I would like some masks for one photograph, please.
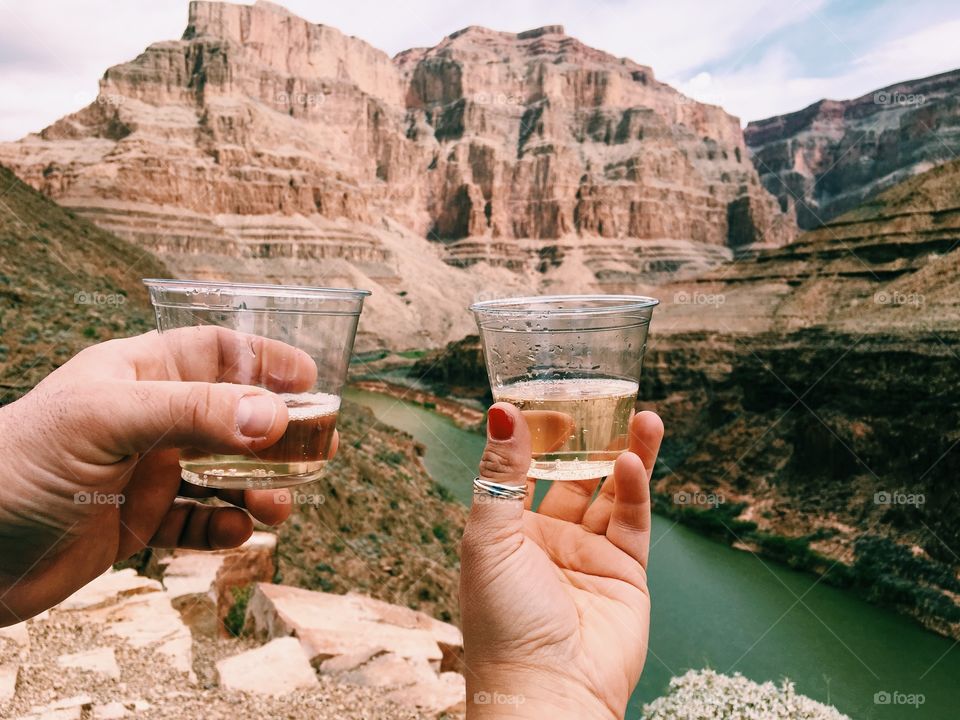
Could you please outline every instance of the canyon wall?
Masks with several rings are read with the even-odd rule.
[[[862,201],[903,180],[956,157],[960,151],[960,69],[929,77],[898,83],[847,101],[822,100],[796,112],[748,123],[744,132],[753,162],[766,188],[778,198],[782,209],[794,209],[800,228],[812,229],[855,207]]]
[[[329,26],[311,24],[268,2],[245,5],[192,1],[186,30],[181,40],[154,43],[135,59],[105,71],[96,102],[17,142],[0,144],[0,161],[41,191],[105,228],[157,254],[180,276],[312,284],[360,285],[373,289],[359,346],[425,347],[461,337],[470,327],[464,307],[479,296],[555,288],[603,291],[642,288],[793,240],[793,217],[780,211],[749,161],[738,121],[718,107],[695,102],[655,79],[652,69],[586,46],[553,25],[518,34],[468,26],[431,48],[407,50],[394,58]]]

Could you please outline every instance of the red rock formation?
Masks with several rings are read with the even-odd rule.
[[[517,34],[470,27],[449,36],[434,48],[409,50],[392,59],[363,41],[303,20],[268,2],[247,6],[192,1],[188,26],[181,40],[153,44],[133,61],[106,70],[96,102],[19,142],[0,145],[0,159],[31,184],[118,234],[154,250],[181,275],[363,284],[378,290],[369,307],[370,342],[426,346],[464,335],[469,322],[465,312],[453,313],[486,287],[620,289],[705,269],[735,254],[791,241],[793,220],[779,211],[748,160],[738,121],[718,107],[696,103],[655,79],[651,69],[586,46],[555,25]],[[442,318],[429,309],[445,300],[448,308]]]

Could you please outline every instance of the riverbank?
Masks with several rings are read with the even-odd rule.
[[[461,429],[475,431],[481,429],[485,418],[485,413],[481,410],[449,398],[444,398],[431,392],[380,380],[359,380],[350,384],[356,389],[385,395],[401,400],[417,404],[448,418]]]
[[[920,627],[910,619],[861,600],[854,593],[834,587],[807,572],[798,572],[749,552],[734,552],[727,541],[719,542],[702,529],[689,529],[697,520],[672,518],[661,513],[662,497],[654,505],[649,574],[653,606],[648,660],[626,716],[640,718],[643,706],[664,695],[672,678],[682,676],[687,670],[708,667],[728,675],[738,672],[756,683],[779,682],[786,676],[795,681],[798,692],[836,707],[853,718],[902,720],[901,707],[877,704],[876,699],[898,692],[924,696],[926,704],[910,712],[917,719],[949,717],[954,706],[955,678],[960,675],[960,655],[949,641]],[[420,405],[350,388],[345,398],[369,406],[379,421],[405,430],[423,449],[422,460],[435,481],[464,503],[470,503],[470,482],[483,448],[484,436],[459,429],[450,420]]]
[[[799,536],[784,536],[759,528],[757,523],[746,518],[751,503],[744,498],[734,502],[707,502],[711,496],[703,492],[666,494],[654,491],[652,495],[656,511],[702,534],[724,543],[734,549],[777,562],[793,569],[811,574],[824,583],[850,592],[874,604],[891,609],[910,618],[928,630],[960,643],[960,583],[944,576],[941,568],[913,549],[879,536],[864,536],[856,541],[853,552],[844,552],[841,545],[831,542],[831,534],[826,528]],[[910,577],[912,582],[903,582],[902,577]],[[945,585],[955,591],[943,590]]]
[[[847,337],[835,332],[811,330],[800,333],[735,336],[728,333],[662,334],[646,352],[638,408],[658,411],[667,429],[652,485],[658,512],[731,545],[750,548],[759,555],[814,574],[869,601],[890,608],[949,638],[960,639],[960,568],[956,553],[958,541],[956,473],[947,453],[953,442],[942,430],[957,411],[949,400],[957,371],[953,343],[918,334],[908,337],[874,332],[863,337]],[[410,371],[422,386],[458,397],[478,397],[487,387],[481,342],[472,335],[420,360]],[[801,403],[789,388],[814,388]]]

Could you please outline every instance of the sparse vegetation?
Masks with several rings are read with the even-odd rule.
[[[400,357],[406,359],[412,359],[417,360],[425,356],[428,351],[420,349],[418,350],[409,350],[396,352],[395,354]]]
[[[400,451],[383,449],[378,451],[375,456],[375,459],[380,462],[393,466],[398,466],[405,462],[407,459],[406,455]]]
[[[252,585],[231,589],[233,602],[224,620],[224,625],[232,636],[239,636],[243,630],[245,619],[246,611],[253,589]]]
[[[411,450],[412,441],[406,434],[374,421],[371,411],[345,401],[337,424],[344,442],[340,452],[317,483],[316,492],[328,498],[325,504],[296,506],[292,519],[279,528],[280,565],[285,583],[332,592],[358,591],[393,602],[406,602],[438,617],[457,618],[457,548],[467,509],[440,490]],[[429,597],[420,596],[425,578],[429,578]],[[362,448],[353,447],[353,438],[363,438]]]
[[[3,343],[0,353],[0,403],[15,400],[68,358],[93,341],[137,334],[153,329],[155,320],[140,278],[146,276],[164,277],[170,274],[154,256],[74,215],[25,185],[4,167],[0,167],[0,184],[4,189],[4,212],[0,212],[0,329]],[[122,302],[100,303],[99,299],[122,298]]]

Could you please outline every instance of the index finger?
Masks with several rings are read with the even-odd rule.
[[[139,380],[169,380],[236,383],[262,386],[277,392],[301,392],[311,389],[316,382],[318,369],[315,362],[306,352],[280,341],[210,325],[180,328],[160,333],[150,333],[136,338],[138,344],[132,356]]]

